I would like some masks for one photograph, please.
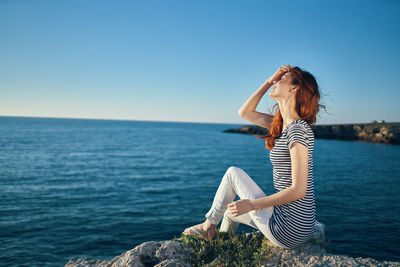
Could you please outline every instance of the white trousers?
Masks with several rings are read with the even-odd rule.
[[[223,220],[220,227],[221,232],[235,231],[239,224],[240,223],[248,225],[262,232],[264,236],[275,245],[283,248],[287,248],[274,238],[269,228],[269,220],[273,213],[274,208],[273,206],[251,211],[245,214],[239,216],[233,217],[228,208],[228,204],[234,201],[236,195],[238,195],[240,199],[255,199],[267,196],[248,174],[240,168],[233,166],[229,167],[224,175],[214,198],[212,206],[205,216],[211,223],[218,225],[223,216]]]

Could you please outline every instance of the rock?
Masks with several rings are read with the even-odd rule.
[[[283,249],[274,245],[269,242],[272,256],[261,263],[261,266],[344,266],[395,266],[399,266],[400,262],[380,261],[370,258],[365,258],[359,257],[355,258],[344,255],[335,255],[326,252],[327,244],[324,237],[325,225],[317,221],[316,222],[316,230],[312,239],[304,244],[294,249]]]
[[[267,240],[272,256],[261,262],[261,266],[399,266],[400,262],[378,261],[374,259],[359,257],[355,258],[344,255],[335,255],[326,252],[327,245],[324,234],[325,230],[325,225],[317,221],[315,222],[315,232],[312,238],[304,244],[294,249],[284,249],[276,246]],[[90,267],[94,266],[105,267],[126,267],[130,266],[135,267],[153,266],[160,267],[190,267],[189,263],[184,261],[184,257],[190,255],[190,249],[183,247],[181,243],[176,241],[166,240],[168,241],[151,241],[143,243],[111,260],[93,260],[85,258],[83,259],[70,260],[66,263],[65,267]],[[203,266],[210,266],[213,264],[224,263],[223,258],[218,257],[211,262]],[[253,234],[258,232],[247,233],[247,235]]]
[[[181,260],[173,259],[167,259],[161,262],[154,266],[157,267],[190,267],[190,264],[185,262]]]
[[[84,259],[70,260],[66,263],[65,267],[90,267],[94,266],[105,267],[122,267],[129,266],[136,267],[159,266],[157,267],[166,266],[176,266],[189,267],[190,265],[183,260],[185,255],[190,254],[190,249],[184,248],[180,242],[166,240],[168,241],[151,241],[143,243],[111,260],[92,260],[85,258]]]

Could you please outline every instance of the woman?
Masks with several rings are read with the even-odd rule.
[[[266,148],[270,151],[270,160],[273,166],[273,182],[277,193],[267,196],[259,187],[242,169],[234,166],[229,167],[224,175],[217,191],[211,208],[207,213],[205,222],[185,229],[184,234],[196,234],[208,239],[214,239],[217,226],[223,216],[220,232],[235,231],[239,223],[247,224],[259,230],[274,244],[283,248],[294,248],[308,241],[314,233],[316,211],[313,182],[313,160],[314,136],[310,125],[315,123],[317,114],[320,106],[319,101],[320,97],[318,85],[313,75],[297,67],[286,65],[279,68],[243,105],[239,111],[241,117],[255,124],[269,129],[268,135],[259,138],[265,139]],[[254,111],[265,92],[273,85],[268,95],[276,101],[280,109],[274,116]],[[240,200],[233,202],[236,195],[240,196]]]

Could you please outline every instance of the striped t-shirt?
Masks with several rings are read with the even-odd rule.
[[[314,134],[307,122],[301,119],[296,119],[290,123],[280,136],[275,139],[275,146],[270,152],[269,156],[273,167],[273,179],[274,187],[277,192],[281,191],[291,186],[292,181],[291,172],[291,161],[289,149],[293,142],[298,142],[304,145],[308,148],[308,181],[306,195],[302,198],[285,204],[275,205],[273,214],[269,222],[269,226],[272,234],[280,243],[289,248],[294,248],[302,244],[310,239],[314,233],[315,227],[316,206],[315,205],[313,175],[313,160],[312,156],[314,145]]]

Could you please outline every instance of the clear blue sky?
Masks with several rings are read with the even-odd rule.
[[[202,122],[249,123],[239,117],[237,111],[256,89],[282,65],[288,64],[301,67],[315,75],[323,94],[321,102],[331,114],[321,111],[317,124],[370,122],[371,120],[400,121],[399,102],[400,97],[399,74],[400,52],[400,1],[379,0],[349,1],[220,1],[168,1],[104,1],[94,0],[44,1],[0,0],[0,116],[24,116]],[[274,102],[266,93],[256,110],[270,113]]]

